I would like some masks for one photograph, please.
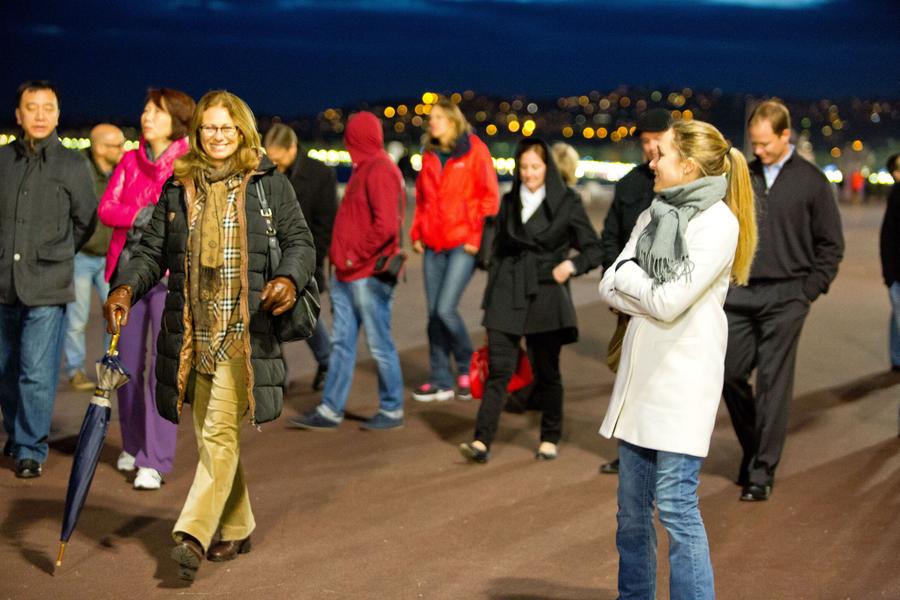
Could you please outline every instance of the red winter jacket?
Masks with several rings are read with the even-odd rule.
[[[410,235],[412,241],[421,240],[426,247],[438,252],[465,244],[480,247],[484,217],[497,214],[499,203],[498,182],[488,147],[474,133],[460,138],[454,152],[443,167],[435,151],[428,151],[423,154],[421,171],[416,182],[416,208]]]
[[[371,276],[378,257],[392,253],[399,246],[400,210],[402,187],[402,174],[384,150],[381,121],[372,113],[361,112],[351,116],[347,124],[344,139],[353,163],[353,170],[335,218],[329,257],[337,279],[346,282]]]

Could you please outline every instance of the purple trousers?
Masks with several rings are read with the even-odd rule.
[[[122,330],[118,348],[120,359],[131,375],[131,380],[118,391],[119,418],[122,434],[124,450],[135,457],[136,466],[156,469],[162,473],[171,471],[176,446],[177,426],[161,417],[157,412],[155,397],[156,340],[160,330],[166,292],[164,284],[158,284],[131,307],[128,323]],[[151,340],[151,351],[147,352],[148,332]]]

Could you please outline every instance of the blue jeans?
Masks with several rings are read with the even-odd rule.
[[[890,350],[891,364],[896,367],[900,366],[900,282],[895,281],[889,288],[889,293],[892,310],[890,328]]]
[[[48,454],[48,440],[55,397],[60,360],[61,335],[65,314],[64,306],[29,307],[18,303],[10,305],[0,305],[0,407],[3,417],[3,426],[12,445],[13,454],[17,460],[30,458],[43,464]]]
[[[74,259],[74,284],[76,300],[66,306],[65,336],[63,349],[65,362],[65,370],[67,378],[71,378],[77,371],[84,370],[85,356],[85,332],[90,312],[92,288],[96,290],[101,303],[105,302],[109,291],[109,285],[104,276],[106,256],[93,256],[78,252]],[[104,346],[108,346],[109,334],[104,335]]]
[[[696,456],[646,449],[620,440],[618,454],[620,459],[616,545],[620,556],[618,586],[621,600],[654,600],[656,591],[657,543],[653,520],[655,503],[669,538],[670,600],[700,600],[714,598],[715,594],[708,542],[698,503],[697,490],[702,459]]]
[[[424,276],[428,315],[428,333],[430,356],[430,383],[441,387],[454,388],[454,381],[450,366],[450,355],[454,357],[458,373],[462,375],[468,374],[472,352],[472,344],[464,322],[458,311],[459,301],[474,272],[475,257],[465,252],[462,245],[449,250],[438,252],[426,248],[424,259]]]
[[[373,277],[344,282],[332,277],[330,293],[333,314],[332,347],[329,368],[324,387],[322,402],[316,409],[322,416],[334,421],[342,420],[356,364],[357,340],[361,324],[365,331],[369,352],[377,364],[380,411],[391,418],[401,418],[403,414],[403,383],[399,357],[391,335],[391,323],[394,286]]]
[[[329,364],[331,351],[331,343],[328,331],[323,320],[318,319],[312,336],[305,341],[312,352],[316,361],[319,366],[328,368]]]

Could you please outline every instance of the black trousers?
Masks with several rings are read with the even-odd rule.
[[[563,391],[559,365],[561,337],[557,331],[525,335],[526,343],[531,360],[534,377],[532,397],[539,405],[542,412],[541,425],[541,440],[557,444],[561,438]],[[475,438],[489,447],[494,439],[502,410],[508,384],[517,366],[521,336],[488,329],[489,372],[476,421]]]
[[[790,402],[792,398],[797,349],[801,331],[810,303],[803,293],[801,280],[787,280],[730,289],[725,306],[729,327],[725,367],[723,395],[743,453],[738,479],[739,484],[772,485],[776,468],[781,457],[786,437]],[[749,382],[752,370],[756,369],[755,394]]]

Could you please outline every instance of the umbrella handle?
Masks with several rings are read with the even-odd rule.
[[[113,315],[116,322],[116,330],[111,339],[109,347],[107,353],[110,356],[116,356],[118,352],[117,347],[119,341],[121,329],[121,321],[122,317],[120,311],[114,311]]]

